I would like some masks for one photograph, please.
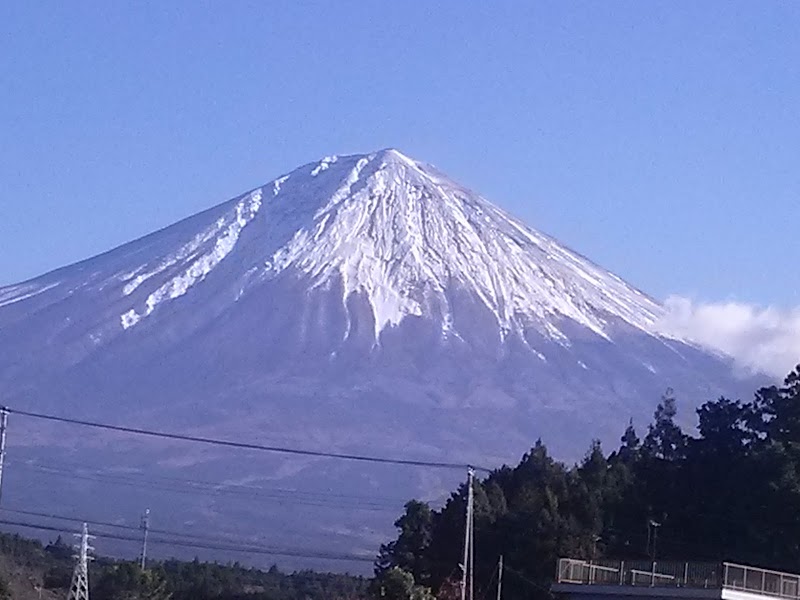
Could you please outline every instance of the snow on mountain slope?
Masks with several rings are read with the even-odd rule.
[[[225,284],[236,291],[230,302],[241,299],[258,285],[288,271],[308,279],[310,288],[326,288],[341,280],[343,307],[352,293],[364,294],[372,310],[376,343],[385,328],[395,326],[410,315],[437,320],[444,336],[460,334],[454,326],[452,291],[458,289],[471,295],[494,316],[499,338],[531,328],[562,344],[570,344],[559,324],[566,318],[608,339],[617,320],[652,335],[663,309],[650,298],[551,238],[529,228],[428,165],[415,161],[392,149],[368,155],[325,158],[317,164],[306,165],[254,191],[107,254],[22,285],[0,289],[0,308],[46,294],[55,299],[90,289],[110,298],[114,306],[120,306],[113,329],[108,321],[95,324],[94,337],[112,337],[157,314],[167,304],[190,293],[226,261],[237,263]]]
[[[157,267],[142,266],[143,273],[127,284],[124,293],[172,264],[184,263],[185,271],[155,289],[147,299],[144,314],[149,314],[162,299],[179,297],[232,250],[240,233],[252,220],[256,243],[244,250],[254,258],[245,275],[254,283],[293,267],[309,276],[315,286],[326,286],[336,274],[344,281],[344,295],[364,291],[374,312],[376,339],[385,326],[396,325],[407,315],[436,315],[445,332],[453,317],[445,290],[456,284],[475,294],[494,315],[501,330],[520,329],[533,323],[557,339],[565,337],[548,319],[559,316],[567,317],[605,336],[608,318],[616,317],[649,332],[662,311],[658,305],[617,278],[548,238],[525,227],[480,197],[459,186],[430,167],[418,163],[391,149],[368,156],[326,158],[313,168],[305,167],[274,181],[266,198],[260,189],[233,203],[229,219],[220,218],[213,229],[202,233],[171,257],[160,257]],[[194,253],[200,240],[215,246],[198,257]],[[134,307],[122,319],[124,325],[140,318]],[[280,244],[256,246],[263,239],[276,239]]]

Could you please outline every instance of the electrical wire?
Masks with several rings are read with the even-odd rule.
[[[14,415],[53,422],[164,439],[212,445],[220,447],[284,454],[383,464],[453,470],[475,469],[489,474],[491,469],[460,463],[394,458],[357,454],[318,451],[296,448],[258,444],[117,425],[34,412],[0,407]],[[148,538],[148,543],[230,552],[365,562],[372,563],[374,559],[363,555],[330,553],[304,549],[262,546],[245,541],[206,537],[166,530],[151,529],[152,536]],[[123,541],[139,542],[140,538],[131,534],[141,530],[137,527],[95,520],[87,520],[29,510],[2,509],[9,512],[38,518],[90,523],[97,527],[127,531],[129,534],[104,531],[94,533],[99,537]],[[184,481],[191,489],[183,489],[158,483],[151,486],[157,489],[195,493],[199,491],[217,493],[227,488],[228,494],[233,490],[246,494],[271,494],[273,499],[282,500],[281,492],[248,486],[222,486],[208,482],[196,482]],[[84,478],[131,485],[141,485],[128,475],[97,473],[89,474],[69,473],[70,477]],[[0,519],[0,524],[62,533],[62,529],[54,526],[9,519]],[[322,500],[311,495],[302,498],[296,491],[293,496],[284,499],[297,503],[327,505]],[[52,475],[65,473],[62,469],[44,467],[27,463],[26,467],[36,469]],[[385,509],[373,501],[362,503],[362,507],[374,509]]]
[[[317,498],[305,498],[301,495],[293,496],[289,494],[273,493],[267,488],[258,488],[252,485],[245,489],[240,489],[236,486],[227,486],[223,484],[213,484],[209,482],[205,484],[193,483],[183,486],[162,484],[144,479],[122,475],[98,472],[90,473],[73,472],[35,464],[14,462],[14,468],[22,468],[54,476],[101,483],[139,488],[145,487],[152,490],[192,495],[224,495],[263,500],[271,500],[283,505],[288,504],[347,510],[362,510],[384,512],[396,512],[402,508],[402,501],[395,504],[372,502],[367,499],[349,502],[333,498],[330,502],[322,495]]]
[[[0,511],[21,515],[77,523],[86,523],[94,526],[111,528],[128,531],[134,531],[141,532],[143,527],[77,517],[72,517],[68,516],[21,509],[0,508]],[[153,533],[188,538],[198,541],[213,543],[230,543],[247,545],[256,543],[258,541],[238,538],[235,536],[215,537],[148,527],[148,532]]]
[[[487,600],[487,595],[490,588],[495,579],[499,574],[499,564],[496,564],[492,572],[492,574],[489,580],[486,584],[484,589],[479,593],[479,600]]]
[[[17,466],[33,466],[60,470],[64,472],[79,473],[88,471],[102,475],[137,478],[141,478],[145,480],[197,486],[207,486],[217,488],[226,488],[261,491],[273,493],[285,493],[294,496],[300,495],[314,497],[333,498],[360,501],[364,500],[370,502],[384,502],[392,506],[398,503],[408,502],[407,498],[336,493],[329,490],[317,491],[259,486],[254,485],[213,481],[171,477],[162,475],[146,474],[140,469],[120,471],[98,469],[98,464],[91,464],[69,461],[48,459],[45,463],[35,459],[31,460],[16,459],[5,463]],[[445,494],[427,501],[433,503],[443,501],[450,494]]]
[[[316,552],[311,550],[228,543],[216,543],[164,538],[160,537],[148,537],[148,544],[157,544],[179,547],[213,550],[236,553],[256,554],[330,560],[373,563],[374,558],[356,554]],[[4,519],[0,519],[0,524],[43,531],[65,533],[63,529],[54,526]],[[93,533],[94,537],[120,541],[141,542],[141,538],[106,532]]]
[[[329,458],[353,461],[454,470],[466,470],[470,468],[487,473],[492,472],[489,468],[461,463],[430,461],[381,457],[357,454],[326,452],[286,447],[274,446],[197,436],[103,423],[3,407],[10,414],[49,421],[152,437],[205,444],[223,447],[323,458]]]
[[[507,565],[504,565],[504,570],[514,575],[523,581],[527,583],[535,588],[548,594],[552,599],[553,595],[552,592],[549,588],[538,583],[530,579],[524,575],[512,568]]]

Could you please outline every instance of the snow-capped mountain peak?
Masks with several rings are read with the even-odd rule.
[[[371,155],[325,158],[310,170],[311,177],[329,178],[336,191],[326,194],[313,213],[304,215],[304,224],[267,260],[261,277],[271,277],[291,266],[309,275],[317,287],[340,279],[343,284],[343,302],[353,293],[365,293],[374,312],[376,338],[385,327],[397,324],[408,315],[431,316],[439,319],[445,332],[454,320],[450,294],[455,287],[473,294],[494,316],[501,332],[534,326],[555,339],[565,338],[556,325],[558,318],[569,318],[606,337],[609,322],[616,318],[650,332],[662,309],[646,296],[549,237],[532,230],[429,165],[414,160],[391,148]],[[303,168],[285,179],[274,204],[296,206],[307,182]],[[272,206],[266,204],[264,218],[269,221]]]
[[[490,313],[500,338],[531,328],[560,343],[570,343],[560,324],[570,320],[607,339],[619,321],[652,334],[663,308],[634,288],[546,235],[529,228],[431,166],[415,160],[392,148],[369,154],[327,157],[302,167],[244,195],[79,266],[94,271],[90,286],[113,292],[120,309],[114,318],[117,329],[129,330],[201,286],[216,285],[228,290],[230,303],[242,299],[268,281],[289,275],[306,280],[310,293],[321,290],[335,291],[346,310],[353,295],[365,299],[371,309],[376,342],[386,328],[396,326],[409,316],[436,320],[444,336],[457,335],[465,323],[460,320],[455,296],[465,294]],[[9,304],[59,284],[70,286],[69,267],[18,290],[0,290],[0,302]]]
[[[609,321],[616,318],[650,332],[661,310],[657,304],[617,278],[547,236],[530,229],[428,165],[416,161],[391,148],[373,154],[325,158],[314,164],[305,166],[227,204],[227,214],[168,257],[160,257],[156,269],[143,268],[122,290],[128,293],[158,273],[188,261],[183,271],[150,292],[142,307],[133,306],[119,317],[124,328],[153,313],[160,302],[182,296],[191,285],[201,280],[240,243],[240,254],[250,257],[241,295],[251,286],[289,270],[306,274],[314,288],[341,284],[343,305],[351,294],[363,294],[372,308],[376,340],[386,327],[396,325],[409,315],[437,318],[446,334],[456,320],[451,301],[454,287],[472,294],[494,315],[500,335],[533,326],[554,339],[564,340],[556,320],[568,318],[606,337]],[[249,238],[242,235],[246,228],[254,230]],[[198,246],[212,246],[198,255]]]

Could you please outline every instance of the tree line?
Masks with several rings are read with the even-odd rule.
[[[344,574],[315,572],[307,570],[284,574],[275,566],[266,570],[245,567],[237,563],[227,564],[177,560],[151,561],[147,569],[141,570],[137,562],[99,557],[90,564],[90,597],[94,600],[356,600],[365,598],[368,582],[365,578]],[[0,572],[0,600],[25,597],[36,598],[35,590],[40,588],[51,597],[66,598],[74,566],[74,550],[59,537],[48,545],[14,534],[0,534],[0,553],[6,572]],[[22,576],[12,577],[15,571]]]
[[[504,598],[545,598],[559,557],[718,561],[727,560],[800,573],[800,366],[779,386],[761,388],[749,402],[721,397],[697,408],[697,430],[687,434],[676,422],[676,401],[669,390],[660,400],[651,423],[640,433],[631,422],[623,432],[618,447],[608,454],[594,441],[579,464],[567,465],[552,459],[542,441],[537,442],[515,467],[504,466],[474,483],[475,581],[486,592],[496,576],[498,556],[505,556]],[[467,488],[464,483],[439,510],[412,499],[396,522],[397,538],[381,547],[376,563],[372,594],[385,600],[411,600],[433,595],[443,599],[457,595],[463,548]]]

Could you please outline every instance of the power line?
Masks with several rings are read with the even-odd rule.
[[[108,424],[15,409],[7,408],[10,414],[43,420],[152,437],[205,444],[233,448],[323,458],[329,458],[353,461],[455,470],[465,470],[471,467],[486,473],[490,473],[491,469],[484,467],[477,467],[462,463],[443,462],[393,458],[356,454],[327,452],[285,447],[273,446],[175,433],[150,430],[132,427]]]
[[[136,526],[93,519],[77,517],[20,509],[0,508],[1,511],[13,514],[78,523],[86,523],[90,525],[134,532],[141,532],[141,526]],[[149,533],[186,538],[195,541],[217,544],[223,544],[258,545],[258,540],[250,540],[229,535],[219,536],[209,536],[171,530],[148,527]],[[137,540],[141,542],[140,536]]]
[[[536,582],[519,572],[506,565],[505,564],[504,570],[514,575],[523,581],[527,583],[537,589],[546,593],[552,598],[553,596],[552,591],[547,587]]]
[[[222,542],[217,543],[186,540],[176,540],[157,537],[148,539],[149,543],[181,547],[222,551],[235,553],[258,554],[273,556],[287,556],[291,557],[373,563],[374,558],[356,554],[318,552],[310,550],[273,547]],[[0,524],[43,531],[64,533],[63,528],[19,521],[0,519]],[[136,536],[106,532],[96,534],[96,537],[113,540],[135,542],[139,543],[141,539]]]
[[[186,486],[172,485],[151,481],[145,478],[131,477],[119,474],[97,472],[85,473],[71,471],[35,464],[20,462],[14,464],[16,468],[20,467],[53,476],[140,488],[144,487],[153,490],[192,495],[230,495],[245,498],[272,500],[280,504],[290,503],[307,506],[348,510],[360,510],[394,512],[400,509],[402,502],[394,504],[374,502],[365,497],[350,501],[333,498],[328,501],[322,493],[317,497],[303,497],[303,491],[294,496],[287,490],[283,493],[276,493],[268,488],[259,488],[255,486],[230,486],[208,482],[203,483],[184,480]]]
[[[97,464],[92,465],[70,461],[48,459],[45,463],[38,460],[18,460],[8,463],[19,468],[52,469],[62,474],[87,474],[105,478],[125,479],[140,485],[142,481],[159,485],[184,485],[188,487],[209,488],[215,492],[251,492],[278,497],[282,494],[289,495],[294,501],[298,498],[315,501],[333,499],[346,501],[361,502],[394,510],[399,505],[404,505],[410,498],[356,494],[346,494],[330,490],[309,490],[266,486],[172,477],[147,473],[139,469],[116,472],[112,470],[98,468]],[[432,506],[445,503],[450,496],[450,492],[427,498],[418,499]]]
[[[147,473],[138,468],[133,467],[124,471],[117,471],[101,468],[102,464],[48,459],[44,462],[37,459],[18,459],[8,463],[18,467],[39,467],[59,470],[67,473],[80,473],[88,471],[103,476],[139,478],[149,481],[191,485],[196,486],[209,486],[217,488],[225,487],[249,490],[312,496],[381,502],[385,502],[393,505],[399,502],[405,503],[409,499],[398,497],[346,494],[334,492],[330,490],[319,491],[290,488],[270,487],[237,483],[172,477]],[[441,496],[428,501],[434,503],[445,498]]]
[[[4,512],[21,515],[69,522],[84,523],[95,526],[111,528],[126,531],[141,531],[140,527],[99,520],[68,516],[21,509],[0,508]],[[203,541],[217,543],[252,543],[251,541],[231,538],[206,536],[167,530],[149,528],[149,532],[180,537],[190,538],[199,541]]]
[[[128,530],[139,529],[126,525],[122,524],[75,517],[71,517],[22,509],[13,509],[4,507],[0,509],[4,512],[28,516],[30,516],[81,523],[86,523],[90,525],[111,527]]]

